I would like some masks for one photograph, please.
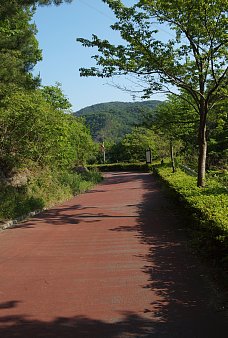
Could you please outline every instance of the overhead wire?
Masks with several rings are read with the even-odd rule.
[[[89,4],[87,1],[83,0],[80,0],[78,1],[90,8],[94,10],[100,14],[101,15],[109,19],[113,20],[113,17],[112,17],[108,15],[102,11],[98,9],[93,5]]]
[[[113,20],[114,18],[108,15],[96,7],[97,6],[92,5],[86,1],[84,0],[78,0],[78,1],[95,11],[101,15],[105,17],[110,20],[110,19]],[[175,35],[168,31],[160,27],[159,25],[155,24],[155,28],[157,28],[159,32],[160,31],[161,31],[169,35],[174,38],[175,38]],[[195,56],[190,52],[189,54],[193,56]]]

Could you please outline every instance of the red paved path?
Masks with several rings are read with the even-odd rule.
[[[2,232],[0,236],[0,338],[54,337],[59,338],[71,337],[106,338],[114,337],[223,338],[227,337],[227,322],[223,312],[217,311],[214,292],[197,261],[188,253],[180,230],[181,224],[176,215],[160,191],[153,178],[148,174],[124,173],[108,174],[104,182],[92,191],[77,197],[59,207],[45,212],[16,228]]]

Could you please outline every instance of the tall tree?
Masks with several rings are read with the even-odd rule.
[[[207,148],[206,129],[208,114],[220,100],[224,93],[219,89],[227,84],[227,69],[226,65],[227,57],[227,20],[226,15],[228,7],[228,0],[175,0],[171,1],[161,0],[141,0],[131,7],[126,7],[121,0],[103,0],[114,12],[118,20],[115,24],[111,26],[113,30],[119,31],[126,44],[115,46],[108,41],[100,39],[94,34],[91,41],[83,38],[78,39],[85,47],[97,47],[100,54],[94,55],[98,67],[86,68],[81,69],[81,76],[95,76],[106,77],[128,73],[141,76],[148,85],[144,92],[147,97],[155,91],[169,89],[175,86],[189,94],[192,98],[191,103],[200,116],[198,135],[199,156],[198,161],[198,186],[204,186]],[[166,42],[160,41],[155,33],[159,32],[154,27],[154,23],[166,24],[175,33],[174,37]]]
[[[4,86],[7,86],[6,90],[12,84],[28,88],[34,87],[39,83],[39,79],[33,77],[31,72],[36,63],[42,59],[41,51],[38,46],[38,42],[35,36],[37,32],[35,24],[31,22],[35,9],[35,5],[47,5],[54,4],[58,5],[64,2],[70,3],[73,0],[0,0],[0,62],[1,66],[0,73],[0,95],[2,89],[4,92]]]
[[[70,109],[72,106],[68,99],[64,94],[61,87],[61,83],[59,83],[57,82],[55,86],[46,86],[42,87],[41,91],[45,99],[48,103],[52,105],[53,108],[64,112],[70,112]]]
[[[170,146],[170,153],[173,167],[173,171],[175,171],[175,162],[173,156],[173,147],[180,148],[180,141],[182,145],[182,154],[186,159],[189,166],[194,165],[195,169],[194,157],[197,144],[197,139],[196,134],[197,130],[197,126],[199,122],[199,118],[197,113],[188,102],[192,98],[183,93],[181,97],[173,94],[169,94],[167,100],[157,107],[156,112],[152,117],[151,123],[150,120],[149,115],[145,121],[145,125],[150,125],[157,134],[162,136],[169,140]]]
[[[34,90],[39,84],[39,78],[34,78],[32,71],[35,65],[42,57],[35,34],[36,34],[36,26],[31,22],[35,9],[35,4],[59,4],[63,1],[0,0],[0,114],[0,171],[2,171],[7,175],[15,168],[25,165],[26,160],[57,163],[54,160],[58,158],[58,163],[64,164],[76,159],[75,145],[71,141],[73,133],[71,129],[74,124],[75,119],[70,122],[70,117],[66,117],[64,113],[55,109],[54,104],[49,105],[47,97],[39,90]],[[62,108],[69,107],[69,102],[63,102],[65,98],[61,97]],[[52,89],[52,97],[54,103],[54,89]],[[55,96],[55,104],[58,100]],[[49,90],[49,99],[51,95]],[[52,161],[48,161],[51,157]]]
[[[25,7],[18,8],[12,4],[12,9],[8,11],[6,6],[4,5],[0,7],[0,61],[1,65],[0,74],[0,92],[5,90],[8,91],[10,85],[28,88],[34,87],[39,83],[38,79],[33,77],[31,72],[36,63],[42,58],[41,51],[38,46],[38,42],[35,37],[36,31],[35,25],[30,22],[34,11],[29,8]]]

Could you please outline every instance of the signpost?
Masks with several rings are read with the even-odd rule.
[[[151,164],[152,162],[152,160],[151,149],[147,149],[146,152],[146,162],[147,164]]]

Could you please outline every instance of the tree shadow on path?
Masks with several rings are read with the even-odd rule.
[[[147,277],[147,282],[139,287],[151,290],[151,297],[148,301],[149,307],[144,309],[145,316],[130,312],[122,313],[122,319],[114,322],[93,319],[85,316],[65,317],[60,317],[48,322],[32,319],[28,314],[12,316],[8,315],[0,317],[0,337],[5,338],[78,338],[141,338],[223,338],[227,337],[228,327],[228,321],[218,304],[218,300],[215,291],[208,278],[207,273],[197,260],[187,249],[186,240],[183,230],[185,226],[184,222],[163,195],[156,183],[150,175],[132,175],[131,180],[143,179],[145,191],[142,203],[138,205],[138,213],[137,226],[125,226],[109,229],[113,231],[134,232],[141,243],[147,245],[149,249],[146,254],[140,256],[142,263],[142,271]],[[21,300],[12,300],[5,303],[0,304],[0,311],[16,307]],[[119,182],[124,183],[128,179],[124,176],[119,178]],[[153,296],[154,292],[157,297],[155,302]],[[115,180],[108,182],[114,184]],[[52,215],[49,220],[53,222]]]
[[[220,294],[213,283],[208,271],[190,251],[187,241],[186,233],[187,221],[179,213],[174,204],[167,199],[152,176],[143,176],[145,192],[142,203],[138,207],[138,221],[136,227],[129,227],[123,226],[111,229],[113,231],[133,231],[139,239],[141,243],[149,246],[148,254],[139,256],[144,263],[142,270],[147,276],[148,282],[141,287],[151,290],[151,294],[155,293],[158,298],[154,301],[151,298],[151,308],[145,309],[145,312],[150,312],[159,319],[160,324],[152,323],[156,333],[148,336],[155,337],[163,337],[171,338],[175,337],[184,338],[191,338],[195,337],[204,338],[223,338],[227,337],[228,327],[228,317],[223,306],[222,294]]]
[[[33,320],[25,316],[5,316],[0,319],[0,337],[9,338],[17,337],[18,338],[45,338],[96,338],[139,337],[167,337],[167,331],[165,331],[161,328],[156,328],[156,324],[154,325],[153,321],[145,319],[134,313],[127,313],[123,314],[123,320],[112,323],[94,319],[83,316],[78,316],[70,318],[60,317],[50,322],[46,322],[37,320]]]

